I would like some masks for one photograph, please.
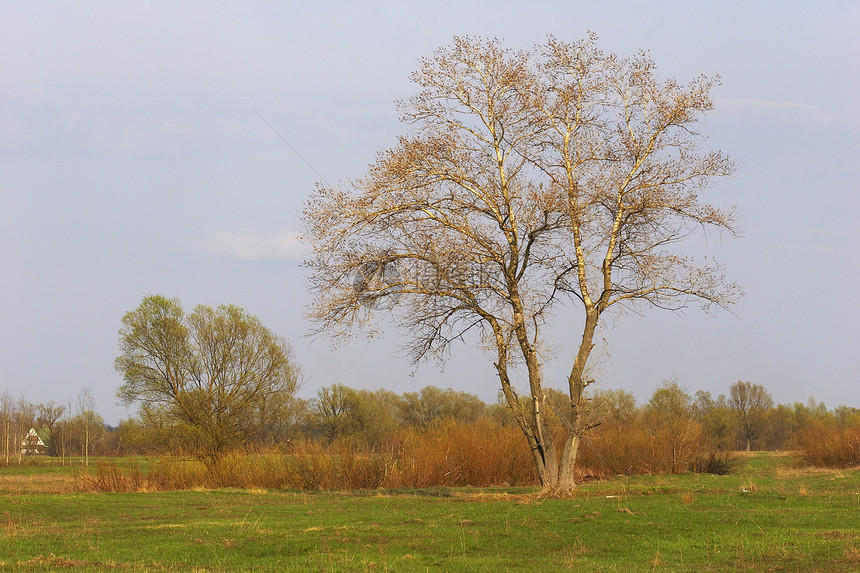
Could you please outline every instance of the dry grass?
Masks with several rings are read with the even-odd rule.
[[[68,474],[24,474],[20,475],[10,474],[0,474],[0,492],[9,493],[54,493],[61,494],[76,491],[75,479],[73,475]]]

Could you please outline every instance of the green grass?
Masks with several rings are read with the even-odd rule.
[[[3,487],[16,468],[0,468],[0,570],[53,571],[58,569],[148,571],[487,571],[624,571],[822,571],[836,573],[860,570],[860,471],[797,470],[786,456],[757,454],[730,476],[690,475],[620,477],[581,486],[573,500],[537,499],[527,490],[438,489],[386,492],[315,493],[229,490],[123,494],[35,493]]]

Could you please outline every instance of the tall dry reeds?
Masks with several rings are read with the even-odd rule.
[[[393,487],[470,486],[519,485],[532,485],[536,483],[534,462],[519,428],[511,426],[499,426],[487,420],[481,420],[471,423],[448,419],[435,422],[423,431],[409,430],[396,458],[395,472],[388,484]]]
[[[797,438],[798,444],[803,460],[810,465],[817,467],[844,468],[860,466],[860,427],[839,427],[832,424],[828,425],[818,422],[809,422],[799,432]]]
[[[145,469],[138,464],[125,464],[121,466],[114,463],[100,461],[96,463],[95,472],[86,471],[75,476],[75,486],[78,491],[119,492],[144,492],[186,490],[201,487],[212,487],[212,477],[206,465],[200,461],[169,457],[165,457],[148,465]]]
[[[713,473],[727,473],[732,466],[729,454],[714,451],[707,439],[702,427],[696,420],[680,419],[667,424],[655,423],[644,416],[630,416],[619,419],[609,419],[585,435],[579,454],[580,475],[598,477],[617,475],[680,473],[691,471]]]
[[[438,419],[425,428],[405,427],[387,445],[385,451],[368,451],[360,440],[342,437],[329,444],[307,440],[292,444],[286,449],[262,451],[239,451],[224,455],[207,464],[189,459],[163,458],[144,469],[133,465],[124,469],[100,463],[94,474],[82,474],[78,479],[78,489],[104,491],[151,491],[202,488],[246,488],[316,490],[344,490],[390,488],[525,486],[538,484],[532,456],[518,427],[514,425],[501,425],[489,419],[470,421]],[[710,450],[701,425],[693,420],[678,420],[670,424],[656,423],[645,416],[633,416],[609,419],[586,435],[581,447],[578,462],[578,479],[621,474],[650,474],[701,471],[725,473],[731,469],[730,456]]]
[[[440,419],[424,430],[407,429],[399,444],[387,452],[362,452],[352,440],[338,440],[329,445],[308,441],[292,445],[289,452],[236,452],[222,456],[208,465],[199,461],[164,458],[152,464],[145,470],[133,465],[125,468],[109,464],[99,464],[94,473],[82,473],[77,480],[77,489],[89,491],[152,491],[234,487],[249,488],[316,490],[456,486],[535,485],[536,479],[530,454],[517,428],[499,426],[487,421],[471,423]]]

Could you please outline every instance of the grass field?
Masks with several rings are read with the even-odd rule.
[[[232,490],[100,494],[68,492],[75,467],[40,466],[0,468],[0,571],[54,571],[69,568],[85,571],[457,571],[566,571],[599,572],[658,571],[824,571],[831,573],[860,571],[860,470],[795,469],[791,457],[774,454],[754,454],[732,476],[682,475],[621,477],[582,485],[573,500],[539,499],[522,489],[323,492]]]

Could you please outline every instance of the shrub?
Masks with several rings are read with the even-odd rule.
[[[699,471],[708,458],[709,447],[701,425],[697,422],[689,419],[676,420],[670,423],[662,423],[651,418],[634,415],[619,419],[609,419],[590,432],[585,434],[578,459],[581,477],[594,476],[672,473],[682,473],[688,471]],[[728,455],[723,459],[713,453],[715,465],[718,461],[728,462]]]
[[[740,464],[740,460],[729,452],[723,451],[715,451],[711,450],[706,456],[698,458],[693,470],[698,473],[704,473],[718,475],[727,475],[733,472]]]
[[[534,462],[519,428],[511,426],[503,427],[484,419],[471,423],[448,419],[434,421],[426,430],[409,430],[406,439],[397,454],[396,474],[388,484],[393,487],[463,486],[521,485],[532,485],[536,483]]]
[[[148,480],[138,465],[130,466],[123,470],[114,464],[107,464],[103,462],[97,462],[95,476],[87,472],[75,476],[75,488],[80,491],[105,492],[134,492],[148,490]]]
[[[390,457],[383,454],[359,453],[355,443],[350,440],[338,440],[327,448],[318,443],[306,442],[300,444],[284,459],[286,466],[284,487],[307,490],[330,489],[373,489],[385,486],[391,465]]]
[[[798,443],[803,460],[810,465],[818,467],[841,468],[860,466],[860,427],[852,427],[842,428],[817,422],[810,422],[801,429],[798,435]]]

